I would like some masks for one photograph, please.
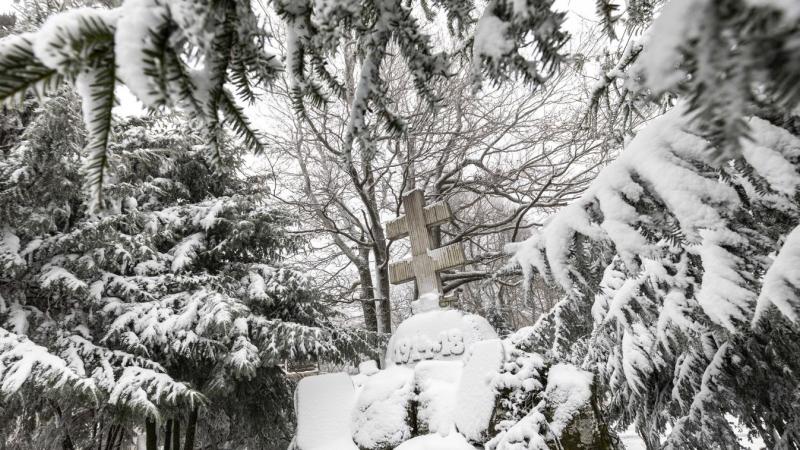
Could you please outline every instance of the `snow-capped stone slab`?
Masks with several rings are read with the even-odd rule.
[[[460,433],[452,432],[446,436],[442,436],[438,434],[434,434],[416,437],[395,448],[395,450],[476,450],[476,448],[469,444],[467,440]]]
[[[489,339],[494,339],[498,337],[492,326],[482,317],[470,314],[466,314],[458,310],[436,310],[413,315],[401,323],[391,338],[387,347],[386,360],[387,366],[395,364],[414,366],[418,361],[429,360],[462,360],[465,353],[474,343]]]
[[[472,347],[469,355],[465,362],[464,368],[456,395],[457,401],[453,417],[457,430],[471,442],[481,442],[485,438],[495,412],[496,400],[496,393],[491,384],[491,377],[498,372],[502,365],[505,357],[505,351],[501,339],[493,339],[475,343]]]
[[[350,377],[344,373],[334,373],[303,378],[298,384],[295,394],[295,404],[297,415],[297,423],[295,445],[298,450],[358,450],[351,437],[350,421],[355,401],[355,391]]]
[[[456,393],[464,364],[460,361],[437,361],[422,361],[415,366],[415,387],[417,394],[417,427],[420,434],[429,433],[440,433],[447,432],[453,428],[453,413],[456,403]]]
[[[347,417],[352,417],[353,439],[361,448],[370,449],[393,448],[411,437],[412,427],[409,416],[409,412],[414,395],[414,370],[401,366],[392,366],[365,378],[356,402],[354,411],[347,411]],[[334,446],[328,446],[327,449],[339,449]]]

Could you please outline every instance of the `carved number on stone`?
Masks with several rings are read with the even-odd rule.
[[[457,329],[440,332],[438,337],[438,341],[434,342],[424,337],[418,337],[411,339],[402,339],[398,341],[395,347],[395,362],[402,363],[416,362],[425,359],[435,359],[437,355],[445,356],[460,355],[464,353],[465,347],[463,335],[461,331]]]

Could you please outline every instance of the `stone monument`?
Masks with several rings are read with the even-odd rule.
[[[539,439],[541,445],[568,450],[603,449],[616,448],[592,398],[592,374],[571,365],[546,363],[540,354],[516,351],[513,337],[502,342],[485,318],[457,310],[454,298],[445,296],[439,272],[464,265],[467,260],[459,243],[434,248],[429,228],[450,221],[452,214],[446,202],[439,202],[426,206],[422,190],[413,190],[402,197],[405,214],[385,224],[389,239],[410,238],[411,259],[389,264],[390,283],[396,284],[416,281],[418,296],[412,303],[412,315],[398,326],[387,345],[384,370],[380,370],[374,361],[362,362],[356,375],[337,373],[306,377],[299,382],[295,395],[297,430],[290,450],[474,450],[482,447],[494,434],[496,439],[504,439],[514,448],[525,445],[527,439]],[[536,394],[535,421],[526,420],[504,425],[498,396],[508,394],[515,364],[536,366],[518,386]]]
[[[293,448],[300,450],[328,450],[334,441],[337,449],[381,450],[416,444],[429,448],[440,448],[473,450],[472,443],[480,443],[490,427],[495,411],[496,393],[489,383],[488,374],[498,371],[504,359],[503,345],[492,326],[482,317],[455,309],[455,298],[445,296],[439,272],[464,265],[466,261],[462,247],[456,243],[435,249],[429,228],[450,221],[453,215],[446,201],[426,206],[422,190],[412,190],[403,196],[404,215],[385,224],[389,239],[410,238],[411,258],[389,265],[390,283],[395,284],[416,281],[419,296],[412,303],[412,315],[399,325],[390,339],[385,356],[385,369],[379,370],[374,362],[361,364],[358,375],[348,377],[343,374],[330,374],[304,378],[298,385],[295,396],[298,423]]]
[[[445,297],[440,275],[440,271],[464,265],[466,261],[462,247],[457,243],[433,249],[430,227],[448,222],[453,217],[447,202],[438,202],[426,207],[423,191],[414,189],[403,196],[403,205],[405,214],[385,224],[389,239],[410,238],[411,259],[389,264],[390,283],[395,284],[416,281],[419,298],[412,302],[412,316],[400,324],[390,340],[385,358],[386,364],[414,364],[419,361],[432,359],[443,360],[461,359],[467,349],[476,342],[499,337],[491,326],[483,317],[464,313],[451,307],[455,304],[455,297]]]

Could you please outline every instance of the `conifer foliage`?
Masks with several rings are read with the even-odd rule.
[[[796,264],[789,268],[786,261],[796,261],[792,241],[800,215],[797,190],[800,185],[800,137],[759,117],[750,119],[751,140],[741,142],[743,157],[713,169],[708,144],[688,121],[681,106],[642,130],[618,159],[602,172],[581,200],[557,213],[542,230],[519,246],[514,259],[525,268],[559,284],[568,295],[530,332],[528,345],[558,360],[570,360],[599,375],[597,381],[607,392],[609,420],[624,429],[630,423],[656,449],[665,435],[667,448],[706,448],[714,444],[737,449],[740,440],[728,419],[742,422],[771,448],[795,448],[798,442],[796,423],[784,419],[798,414],[795,404],[777,398],[796,395],[799,327],[794,323],[797,304]],[[770,299],[780,308],[771,308]]]
[[[219,165],[223,123],[228,125],[251,150],[262,151],[262,145],[258,135],[250,126],[227,83],[245,100],[253,100],[253,85],[267,86],[282,67],[275,57],[263,48],[268,35],[260,28],[248,1],[221,1],[201,2],[185,1],[160,3],[153,0],[133,0],[111,10],[87,7],[72,9],[51,16],[38,31],[16,35],[4,40],[0,52],[0,99],[13,102],[20,99],[31,90],[38,93],[48,92],[65,80],[72,82],[83,99],[83,111],[88,133],[86,152],[87,183],[95,203],[100,201],[105,174],[109,166],[107,152],[116,85],[121,81],[148,107],[176,106],[187,110],[203,124],[207,159],[214,165]]]
[[[696,1],[668,1],[634,54],[605,81],[619,79],[645,97],[665,93],[678,100],[675,108],[640,131],[615,162],[604,169],[579,201],[561,210],[540,230],[516,249],[515,259],[530,276],[537,274],[562,286],[566,298],[538,323],[529,345],[557,359],[567,359],[595,373],[610,415],[607,420],[622,429],[633,423],[650,448],[739,448],[743,441],[735,426],[742,425],[770,448],[798,449],[797,403],[786,399],[797,398],[798,310],[800,291],[797,275],[797,228],[800,221],[800,137],[793,80],[799,73],[794,63],[777,63],[784,58],[795,60],[799,12],[793,2]]]
[[[456,53],[471,59],[474,86],[518,76],[536,88],[558,67],[567,35],[551,0],[490,0],[479,13],[470,0],[273,0],[272,5],[287,27],[284,61],[267,51],[270,38],[249,0],[125,0],[115,9],[80,8],[53,15],[37,30],[0,40],[0,101],[31,104],[27,93],[57,93],[39,111],[18,145],[5,148],[0,168],[0,435],[30,437],[31,446],[72,448],[122,440],[143,423],[152,439],[158,426],[190,443],[196,435],[221,446],[259,448],[287,437],[291,384],[278,366],[285,360],[345,361],[372,350],[368,335],[338,328],[303,276],[279,263],[303,244],[286,231],[293,218],[265,204],[264,179],[236,174],[241,155],[229,149],[224,125],[250,150],[263,150],[262,140],[243,113],[242,103],[251,102],[284,71],[298,114],[305,114],[305,101],[322,107],[331,96],[345,97],[351,108],[336,157],[352,163],[354,146],[375,150],[370,134],[381,123],[391,134],[402,135],[406,124],[394,112],[381,66],[393,51],[403,59],[417,94],[433,107],[442,99],[435,79],[448,76]],[[514,260],[529,278],[537,274],[563,288],[564,298],[532,328],[512,334],[512,358],[494,383],[503,391],[501,420],[489,448],[545,448],[545,407],[532,404],[548,391],[542,375],[565,362],[592,372],[596,398],[613,427],[633,426],[652,449],[738,448],[741,441],[731,422],[738,422],[772,449],[800,449],[800,327],[800,116],[800,5],[790,0],[637,0],[622,8],[611,0],[596,1],[606,34],[617,37],[622,21],[636,37],[592,91],[590,115],[611,107],[612,97],[626,103],[623,114],[636,115],[636,103],[653,101],[673,109],[638,132],[615,162],[606,167],[579,200],[556,213],[532,237],[514,247]],[[152,110],[176,107],[201,121],[201,133],[190,133],[168,120],[138,119],[115,125],[111,112],[119,82]],[[353,89],[345,89],[332,66],[340,46],[358,47],[358,76]],[[444,53],[427,29],[442,12],[458,50]],[[214,426],[198,420],[198,411],[210,403]],[[74,86],[82,102],[80,115],[73,93],[61,90],[65,81]]]
[[[82,189],[81,158],[82,131],[75,95],[65,92],[45,102],[8,159],[0,163],[0,208],[3,212],[0,239],[0,324],[0,413],[4,417],[1,434],[10,446],[30,435],[37,448],[51,448],[57,438],[81,447],[130,438],[146,422],[168,428],[174,437],[182,422],[187,449],[196,435],[208,442],[261,446],[264,442],[279,442],[290,433],[292,387],[281,367],[285,361],[347,361],[372,351],[368,335],[334,327],[335,316],[319,302],[320,295],[301,274],[279,264],[282,258],[303,244],[286,231],[293,219],[286,213],[266,205],[264,177],[237,175],[232,169],[240,167],[236,151],[226,151],[225,171],[213,171],[198,155],[205,137],[180,126],[181,119],[129,119],[113,127],[107,154],[114,183],[104,198],[103,215],[89,215]],[[214,403],[214,422],[204,421],[202,407]],[[93,421],[82,417],[94,413]]]

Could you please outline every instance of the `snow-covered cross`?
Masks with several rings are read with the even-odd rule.
[[[443,288],[439,272],[447,269],[464,265],[466,261],[462,246],[457,243],[434,249],[429,228],[450,221],[452,214],[449,205],[443,201],[426,206],[423,191],[416,189],[404,194],[402,202],[406,213],[386,223],[387,236],[391,239],[397,239],[408,236],[411,244],[411,259],[392,263],[389,267],[389,276],[391,284],[399,284],[416,280],[420,299],[436,299],[439,307],[447,307],[455,300],[451,297],[445,298],[443,294]],[[432,304],[421,307],[419,312],[430,309]]]

